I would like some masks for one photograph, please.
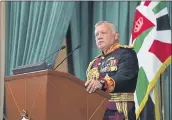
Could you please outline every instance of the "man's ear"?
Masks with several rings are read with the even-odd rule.
[[[115,40],[118,40],[119,38],[119,33],[117,31],[114,35]]]

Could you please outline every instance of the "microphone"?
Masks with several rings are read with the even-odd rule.
[[[81,47],[81,45],[78,45],[75,49],[68,54],[68,56],[63,59],[54,69],[54,70],[64,62],[66,58],[67,59],[73,52]]]
[[[43,60],[43,62],[56,53],[61,50],[65,49],[66,47],[64,44],[62,47],[53,53],[49,56]]]

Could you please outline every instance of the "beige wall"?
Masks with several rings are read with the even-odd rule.
[[[67,55],[67,48],[66,48],[62,50],[61,50],[56,58],[56,61],[55,66],[57,66]],[[67,59],[56,69],[57,71],[68,72]],[[63,45],[66,45],[66,38],[63,43]]]
[[[4,92],[4,81],[5,65],[5,2],[0,2],[0,120],[4,119],[3,118],[3,108]]]

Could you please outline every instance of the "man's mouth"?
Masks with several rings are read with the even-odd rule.
[[[98,41],[98,44],[102,44],[104,42],[102,41]]]

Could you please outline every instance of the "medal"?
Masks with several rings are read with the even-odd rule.
[[[115,70],[115,66],[112,66],[111,69],[111,71],[114,71]]]
[[[117,66],[112,66],[111,69],[111,71],[117,71]]]

